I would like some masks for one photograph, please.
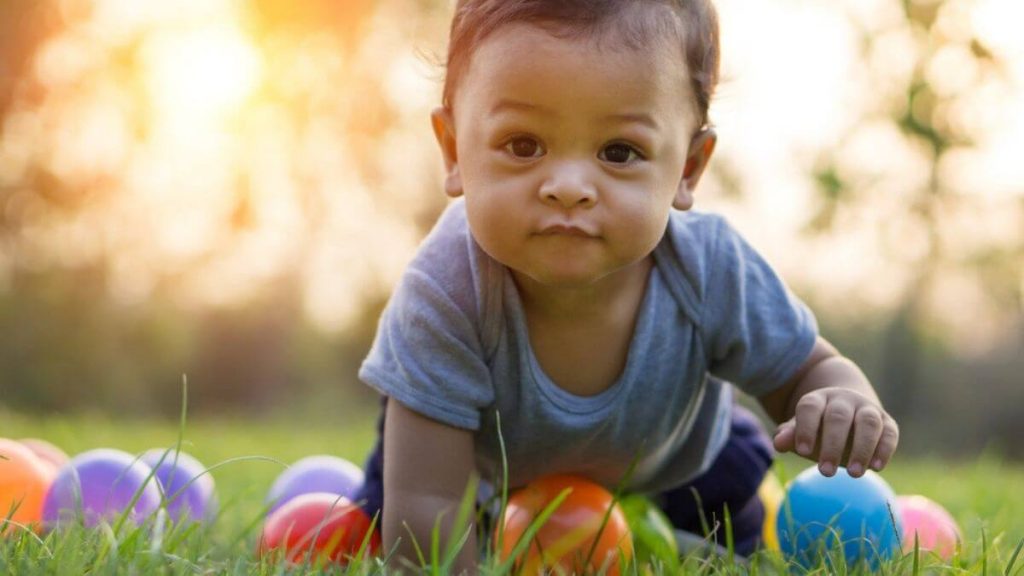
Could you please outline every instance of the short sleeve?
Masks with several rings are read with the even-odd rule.
[[[423,243],[398,284],[381,316],[374,342],[359,371],[359,377],[365,383],[422,415],[453,426],[473,430],[480,428],[480,410],[494,402],[494,392],[483,343],[483,322],[487,285],[486,267],[477,262],[466,222],[463,203],[457,201],[449,207]]]
[[[749,394],[760,397],[785,383],[808,357],[817,337],[817,323],[810,309],[792,293],[772,268],[724,219],[716,218],[712,240],[709,244],[711,252],[706,259],[706,283],[703,289],[704,299],[702,324],[710,372],[717,377],[730,381]]]
[[[406,274],[382,315],[374,343],[359,372],[360,379],[384,394],[395,399],[418,413],[453,426],[474,430],[480,428],[479,410],[493,401],[493,391],[477,332],[471,321],[438,286],[418,270],[410,270]]]

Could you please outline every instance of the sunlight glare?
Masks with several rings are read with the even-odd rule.
[[[1024,5],[1018,0],[980,0],[972,12],[971,24],[978,35],[983,38],[986,45],[1006,56],[1019,56],[1024,55],[1024,37],[1020,33],[1020,24],[1024,18]],[[1015,59],[1019,66],[1020,59]]]
[[[158,112],[168,118],[195,120],[220,117],[242,103],[254,90],[260,81],[261,61],[257,50],[237,28],[226,26],[209,26],[190,30],[168,30],[155,33],[146,39],[142,53],[149,94]]]

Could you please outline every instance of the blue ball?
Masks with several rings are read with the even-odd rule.
[[[896,495],[889,485],[876,473],[869,471],[860,478],[852,478],[843,467],[832,477],[824,477],[815,466],[800,473],[788,486],[776,522],[776,527],[781,551],[805,567],[820,566],[822,554],[833,560],[843,557],[850,566],[862,560],[874,568],[880,560],[900,554],[901,519],[896,511]]]

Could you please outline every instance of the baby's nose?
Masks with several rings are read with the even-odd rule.
[[[586,167],[576,163],[565,163],[554,168],[539,190],[540,199],[547,203],[556,203],[566,208],[591,206],[597,201],[597,191],[588,175]]]

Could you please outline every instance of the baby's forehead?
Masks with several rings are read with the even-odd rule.
[[[531,94],[543,101],[548,91],[570,96],[587,96],[588,101],[602,95],[637,104],[671,101],[675,105],[690,107],[696,104],[688,79],[686,62],[677,44],[653,40],[626,42],[626,37],[594,34],[580,34],[547,25],[528,22],[515,22],[498,28],[478,46],[454,99],[462,100],[464,90],[489,101],[506,98],[508,91]]]
[[[513,21],[497,26],[492,33],[506,26],[527,26],[541,29],[555,37],[590,42],[596,49],[611,51],[659,52],[666,49],[683,55],[685,30],[678,14],[661,3],[635,2],[622,3],[626,8],[619,9],[616,13],[603,17],[572,19],[544,19],[533,21]]]

